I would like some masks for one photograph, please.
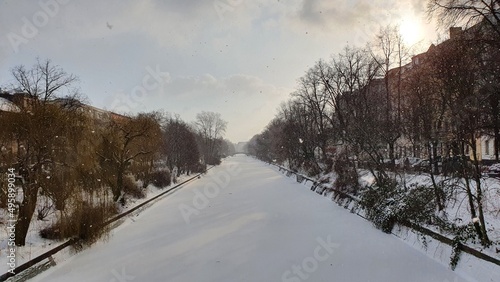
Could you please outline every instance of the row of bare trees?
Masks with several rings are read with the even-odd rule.
[[[140,197],[145,195],[149,183],[161,188],[171,183],[171,172],[176,172],[175,177],[185,173],[205,171],[205,165],[219,163],[221,157],[234,152],[234,146],[228,141],[222,139],[226,128],[226,123],[219,114],[208,112],[200,113],[193,125],[187,124],[177,116],[173,117],[159,112],[142,113],[135,115],[124,115],[100,112],[98,117],[92,114],[92,108],[84,104],[75,85],[78,79],[49,61],[38,61],[31,69],[21,66],[13,67],[12,74],[18,94],[2,93],[11,98],[16,107],[0,112],[0,123],[2,127],[0,134],[0,167],[5,173],[10,167],[16,171],[18,190],[15,207],[9,210],[17,216],[15,231],[16,245],[23,246],[34,215],[38,212],[37,218],[43,220],[51,211],[56,215],[54,224],[40,233],[44,237],[58,239],[77,236],[91,243],[106,232],[102,225],[110,216],[118,211],[118,203],[125,204],[127,197]],[[1,184],[0,208],[7,209],[7,181]]]
[[[499,125],[500,87],[500,27],[497,1],[434,0],[429,2],[428,11],[430,16],[438,15],[445,23],[470,23],[465,30],[454,28],[450,39],[431,46],[427,52],[414,56],[405,45],[396,27],[388,27],[380,30],[369,45],[363,48],[349,46],[328,61],[320,60],[299,79],[297,87],[290,100],[282,105],[278,113],[263,132],[253,137],[249,145],[249,152],[264,160],[284,163],[296,170],[302,169],[314,175],[333,166],[332,156],[345,163],[342,167],[351,166],[354,172],[360,165],[370,171],[375,179],[374,189],[389,185],[377,192],[385,191],[383,196],[394,198],[392,192],[399,187],[394,172],[398,159],[405,157],[420,157],[429,159],[429,170],[432,181],[432,201],[428,201],[442,216],[452,187],[446,187],[434,177],[439,171],[438,161],[442,160],[444,169],[455,178],[463,179],[463,185],[476,235],[485,246],[490,244],[484,214],[484,198],[481,177],[481,163],[477,141],[481,136],[490,136],[495,142],[495,157],[498,162],[500,135]],[[404,187],[399,191],[408,196],[408,187]],[[381,205],[381,195],[373,205]]]

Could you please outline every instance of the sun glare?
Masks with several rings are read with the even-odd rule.
[[[410,17],[406,17],[408,18],[403,18],[400,24],[400,30],[401,36],[402,36],[405,43],[410,46],[415,44],[419,42],[422,38],[422,29],[421,25],[418,20],[414,19]]]

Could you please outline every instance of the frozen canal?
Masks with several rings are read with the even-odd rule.
[[[263,163],[241,154],[224,161],[222,165],[211,170],[201,179],[189,184],[174,194],[162,200],[116,229],[107,242],[97,244],[91,249],[82,252],[36,277],[33,281],[101,281],[112,282],[135,281],[183,281],[187,282],[210,281],[254,281],[258,282],[277,281],[372,281],[428,281],[450,282],[467,281],[452,271],[404,243],[394,236],[385,234],[377,230],[369,223],[281,174]]]

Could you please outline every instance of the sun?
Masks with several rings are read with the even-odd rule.
[[[412,17],[406,17],[401,20],[401,21],[399,29],[404,42],[406,45],[411,46],[417,43],[421,40],[423,39],[423,35],[422,24],[416,19]]]

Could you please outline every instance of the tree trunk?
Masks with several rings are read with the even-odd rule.
[[[116,185],[113,190],[112,188],[113,196],[113,200],[116,202],[120,199],[121,193],[123,189],[123,182],[124,174],[122,169],[120,167],[117,172],[116,181]]]
[[[438,210],[441,211],[444,209],[444,199],[441,198],[442,193],[441,189],[438,186],[435,180],[434,173],[434,172],[431,166],[430,174],[431,178],[437,206]],[[430,163],[432,163],[433,159],[432,155],[433,153],[433,147],[432,149],[430,143],[428,143],[428,151]]]
[[[472,143],[473,159],[474,163],[473,170],[473,177],[475,181],[476,185],[476,198],[479,216],[480,227],[482,235],[481,237],[481,242],[483,246],[488,246],[490,243],[487,233],[483,209],[482,200],[483,194],[482,196],[481,178],[481,174],[479,164],[477,157],[477,152],[476,143],[474,142]]]
[[[473,219],[477,217],[474,202],[474,197],[471,191],[469,178],[465,175],[466,189],[470,210],[472,220]],[[482,233],[481,227],[480,227],[478,222],[473,222],[474,227],[479,238],[483,238]]]
[[[487,234],[486,223],[484,217],[483,207],[482,202],[482,190],[479,177],[478,176],[476,180],[477,190],[477,200],[479,216],[479,220],[481,225],[481,231],[483,236],[481,238],[481,242],[483,246],[488,246],[490,245],[490,241]]]
[[[493,121],[493,127],[492,125],[494,136],[494,149],[495,161],[499,161],[500,138],[500,119],[499,102],[498,93],[495,93],[490,95],[490,101],[491,113]]]
[[[495,160],[498,161],[499,161],[499,157],[500,139],[500,128],[498,118],[496,118],[494,129],[494,146]]]
[[[439,168],[437,158],[437,146],[438,142],[437,141],[433,141],[432,144],[432,157],[431,159],[432,169],[435,175],[439,174]]]
[[[28,184],[24,190],[24,194],[22,203],[19,208],[19,212],[15,230],[15,244],[18,246],[24,246],[26,238],[29,228],[31,220],[35,210],[37,201],[38,193],[38,186]]]
[[[431,177],[432,183],[437,205],[438,211],[440,211],[444,210],[444,203],[443,205],[444,199],[442,199],[442,191],[438,185],[437,184],[435,180],[434,174],[431,171]]]
[[[390,170],[393,171],[395,170],[395,142],[392,142],[392,140],[389,144],[389,152],[390,166]]]

